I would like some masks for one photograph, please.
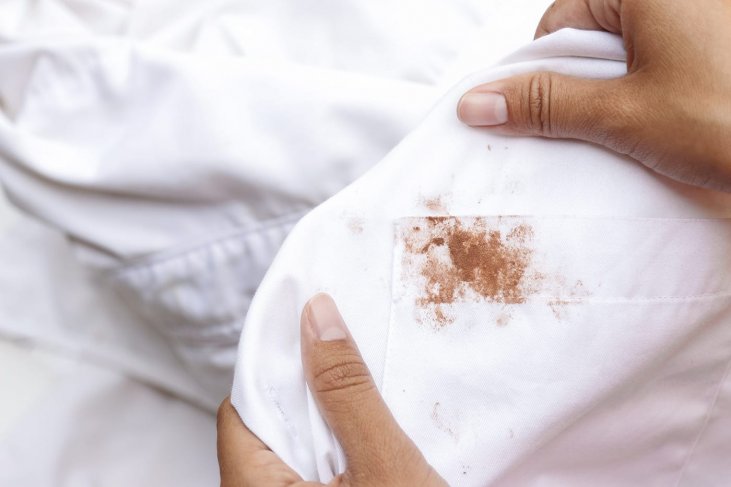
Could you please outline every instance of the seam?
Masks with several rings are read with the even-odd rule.
[[[300,438],[296,428],[292,423],[288,415],[284,411],[278,399],[277,389],[267,383],[264,386],[267,398],[271,403],[277,413],[277,417],[283,422],[285,427],[292,439],[297,440]]]
[[[143,268],[155,266],[169,262],[206,248],[215,245],[231,240],[235,240],[252,234],[256,234],[279,226],[283,226],[298,220],[311,210],[306,210],[301,210],[279,217],[268,220],[258,225],[242,229],[236,229],[213,238],[200,242],[188,245],[177,246],[171,249],[162,251],[128,260],[124,265],[103,273],[108,276],[117,276]]]
[[[731,370],[731,359],[727,363],[724,373],[716,388],[716,390],[707,410],[703,423],[686,457],[680,470],[677,482],[675,483],[675,487],[679,486],[685,474],[687,468],[703,435],[707,429],[710,422],[711,415],[714,410],[724,384]]]
[[[394,225],[392,236],[393,240],[392,245],[392,250],[390,253],[391,262],[390,263],[391,275],[389,284],[391,288],[390,293],[391,299],[388,300],[388,324],[383,361],[381,385],[381,394],[385,401],[386,400],[387,392],[387,381],[388,375],[387,373],[390,361],[390,349],[393,331],[393,315],[394,309],[393,302],[395,283],[397,276],[396,267],[394,263],[396,257],[395,252],[397,248],[395,244],[397,227]]]
[[[397,220],[421,219],[435,216],[441,218],[451,218],[456,219],[465,218],[488,219],[515,219],[558,220],[565,219],[615,221],[668,222],[726,222],[731,221],[731,216],[725,217],[709,217],[705,218],[699,217],[641,217],[601,215],[583,215],[577,214],[555,215],[525,214],[514,214],[510,215],[502,214],[448,214],[440,215],[429,214],[427,215],[419,214],[415,215],[398,217]]]
[[[594,298],[590,296],[584,297],[567,297],[559,295],[535,295],[528,298],[527,302],[533,300],[537,301],[559,299],[566,302],[567,305],[576,304],[615,304],[648,304],[666,302],[683,302],[722,299],[731,298],[731,293],[727,292],[714,293],[682,296],[663,296],[640,298],[614,297],[598,298]]]

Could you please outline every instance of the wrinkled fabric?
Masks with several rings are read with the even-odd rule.
[[[111,289],[142,320],[165,337],[176,358],[160,366],[184,365],[178,381],[200,390],[194,400],[211,408],[229,391],[238,337],[252,294],[291,226],[307,211],[361,175],[391,149],[421,119],[464,63],[458,54],[465,41],[500,35],[505,48],[530,35],[534,19],[523,25],[518,3],[465,1],[447,5],[437,2],[392,6],[384,1],[365,8],[356,2],[306,6],[274,1],[263,7],[253,2],[190,3],[157,2],[113,7],[92,3],[43,3],[28,11],[13,2],[0,55],[0,66],[8,75],[0,79],[0,177],[8,197],[19,207],[69,236],[79,259],[92,269],[98,285]],[[497,58],[499,49],[482,49],[482,59]],[[507,14],[520,27],[509,30],[501,22]],[[22,332],[42,341],[45,335],[28,327]],[[540,2],[526,1],[535,16],[540,15]],[[107,321],[99,326],[117,329],[127,325]],[[136,351],[121,346],[121,352],[136,357]],[[171,381],[173,391],[191,396]]]
[[[0,4],[0,177],[6,197],[45,227],[23,220],[5,230],[0,242],[0,337],[79,362],[56,390],[42,386],[37,400],[0,439],[2,482],[18,485],[110,485],[209,484],[215,477],[209,442],[200,442],[199,475],[164,475],[176,466],[146,450],[136,454],[116,454],[133,439],[155,434],[154,448],[187,458],[197,450],[180,437],[195,442],[197,428],[213,428],[212,411],[230,389],[239,336],[252,296],[288,231],[304,214],[371,168],[419,123],[448,87],[472,70],[488,65],[529,40],[548,1],[364,2],[199,1],[10,0]],[[170,418],[196,418],[176,436],[175,421],[161,421],[158,428],[128,428],[128,423],[96,420],[123,411],[129,398],[131,421],[145,425],[168,407],[178,412]],[[78,434],[67,427],[86,413],[91,426]],[[29,455],[43,433],[53,438],[40,455]],[[198,423],[197,407],[206,412],[207,426]],[[114,475],[121,471],[146,473],[135,478]],[[49,418],[40,426],[28,430],[38,416]],[[99,435],[103,442],[81,440]]]
[[[299,317],[306,300],[319,291],[334,297],[390,410],[432,465],[452,486],[723,485],[731,473],[723,461],[731,449],[727,390],[731,356],[731,195],[693,188],[659,176],[635,161],[589,143],[496,135],[461,124],[454,115],[459,96],[474,85],[539,69],[598,79],[615,78],[627,73],[622,39],[611,34],[567,29],[537,41],[509,56],[496,67],[478,70],[453,86],[409,135],[368,173],[304,217],[291,232],[254,297],[242,333],[232,395],[234,405],[249,428],[304,477],[326,482],[345,469],[345,456],[318,411],[304,380],[300,360]]]

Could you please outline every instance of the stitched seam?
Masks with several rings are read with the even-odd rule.
[[[682,296],[663,296],[643,298],[612,297],[602,298],[594,298],[590,296],[584,297],[567,297],[559,295],[538,295],[529,297],[526,301],[535,300],[549,300],[559,298],[566,301],[566,304],[593,304],[612,303],[635,304],[649,304],[661,302],[682,302],[731,298],[731,293],[727,292],[720,292],[716,293]]]
[[[395,257],[394,252],[394,248],[392,245],[392,250],[390,254],[391,260],[391,277],[390,282],[391,290],[390,294],[392,298],[388,300],[389,311],[388,312],[388,324],[383,363],[381,387],[381,394],[385,401],[387,394],[387,386],[388,370],[390,354],[390,347],[393,331],[393,318],[392,314],[394,311],[393,300],[394,286],[397,274],[395,265],[394,264]],[[393,237],[396,241],[396,232],[394,230]]]
[[[284,423],[286,429],[291,437],[295,440],[299,438],[299,434],[286,413],[278,400],[278,396],[274,387],[268,384],[265,384],[266,395],[277,413],[277,417]]]
[[[731,360],[729,360],[726,366],[723,376],[719,382],[713,397],[707,411],[702,425],[682,465],[675,487],[678,487],[684,476],[688,465],[693,456],[698,445],[710,422],[711,415],[714,410],[724,384],[731,370]]]
[[[425,218],[425,216],[434,216],[457,219],[464,218],[487,219],[517,219],[552,220],[570,219],[612,221],[633,221],[650,222],[654,221],[663,222],[725,222],[731,221],[731,216],[727,217],[710,217],[706,218],[696,217],[679,218],[671,217],[646,217],[587,215],[574,214],[556,215],[518,214],[513,215],[497,214],[462,214],[434,215],[430,214],[428,215],[415,215],[398,217],[397,220],[420,219]]]
[[[258,225],[244,229],[237,229],[209,240],[187,246],[184,245],[170,250],[163,250],[157,253],[128,260],[124,265],[118,268],[107,271],[103,274],[114,277],[135,271],[144,268],[151,267],[166,263],[186,256],[197,251],[201,251],[208,247],[226,242],[232,240],[237,240],[252,234],[257,234],[279,226],[283,226],[300,219],[311,210],[301,210],[283,216],[268,220]]]

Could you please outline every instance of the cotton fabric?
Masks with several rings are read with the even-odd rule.
[[[729,450],[725,393],[731,356],[731,266],[731,196],[681,185],[658,175],[636,162],[589,143],[501,136],[462,125],[454,114],[460,94],[481,83],[539,69],[604,80],[626,74],[622,39],[611,34],[567,29],[539,40],[509,56],[496,67],[479,70],[449,89],[426,118],[370,172],[304,217],[291,232],[257,291],[242,332],[231,400],[250,429],[305,478],[326,482],[346,468],[344,453],[320,415],[303,378],[299,349],[299,315],[306,301],[317,292],[332,293],[392,413],[432,465],[452,486],[572,485],[722,485],[731,473],[722,463]],[[442,302],[430,295],[445,292],[454,259],[468,247],[489,241],[493,246],[484,256],[507,251],[507,267],[523,263],[518,290],[498,286],[498,291],[473,290],[464,276],[457,293]],[[463,228],[478,234],[477,243],[444,242]]]
[[[447,88],[469,71],[490,63],[529,40],[547,1],[370,2],[202,1],[10,0],[0,6],[0,178],[6,197],[44,227],[25,218],[4,230],[0,243],[0,337],[24,348],[42,350],[71,365],[65,368],[53,360],[41,368],[60,373],[28,386],[28,394],[3,393],[3,410],[12,410],[0,429],[0,484],[25,485],[199,485],[215,483],[217,474],[211,440],[216,406],[230,390],[238,340],[250,300],[286,234],[302,215],[364,173],[414,128]],[[1,364],[17,384],[19,365],[9,359]]]

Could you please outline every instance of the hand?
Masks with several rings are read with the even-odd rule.
[[[301,318],[302,356],[306,379],[323,416],[339,441],[346,455],[347,471],[332,480],[328,485],[341,487],[396,486],[447,486],[446,482],[430,467],[418,449],[397,424],[381,397],[369,372],[332,299],[328,295],[318,294],[307,303]],[[227,397],[218,410],[218,453],[222,487],[249,486],[253,487],[320,486],[324,484],[303,481],[299,475],[286,465],[242,423],[237,413]]]
[[[536,38],[566,27],[603,30],[622,35],[627,52],[628,75],[614,80],[586,80],[546,72],[527,74],[475,87],[465,94],[458,105],[458,114],[461,120],[471,126],[495,126],[500,133],[516,135],[536,135],[555,138],[573,138],[593,142],[634,158],[660,173],[680,181],[704,187],[731,191],[731,28],[731,0],[559,0],[548,9],[538,26]]]

